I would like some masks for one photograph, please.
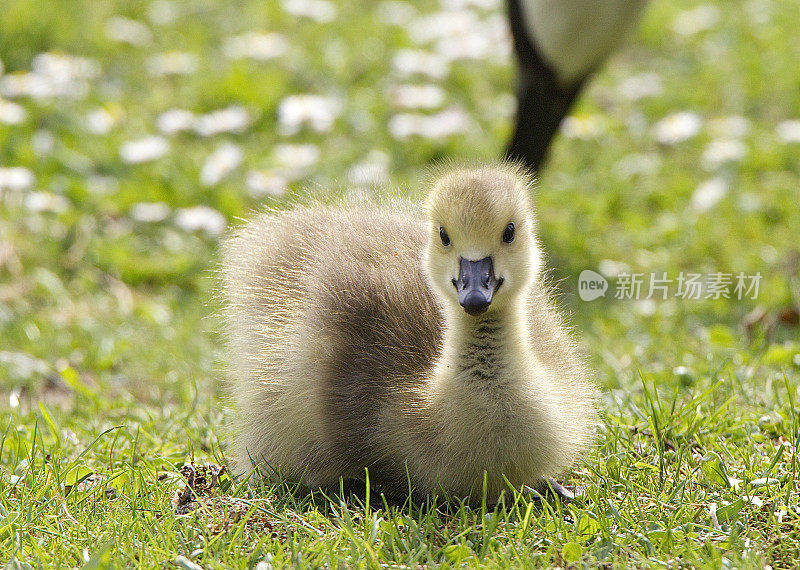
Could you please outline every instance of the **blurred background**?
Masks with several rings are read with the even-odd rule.
[[[186,432],[198,449],[211,449],[221,412],[218,404],[221,344],[213,295],[218,242],[227,227],[262,205],[279,206],[308,191],[381,192],[397,188],[412,197],[419,194],[428,164],[446,158],[487,160],[501,158],[511,135],[515,108],[515,67],[504,3],[499,0],[401,0],[151,1],[12,0],[0,13],[0,407],[13,411],[21,430],[31,429],[31,409],[40,401],[64,410],[74,429],[96,430],[123,417],[132,425],[141,416],[165,422],[151,437],[164,457],[185,455]],[[664,390],[709,386],[721,376],[737,379],[743,410],[769,405],[775,395],[761,388],[786,374],[796,383],[800,362],[797,316],[800,251],[800,4],[796,0],[652,1],[639,24],[586,87],[556,139],[535,191],[551,278],[614,408],[641,391],[640,373]],[[612,293],[588,303],[578,298],[578,275],[588,268],[612,280],[627,273],[761,274],[758,298],[618,299]],[[91,401],[90,414],[75,404]]]

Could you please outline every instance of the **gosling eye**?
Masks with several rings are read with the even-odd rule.
[[[439,227],[439,233],[441,240],[442,244],[446,247],[450,245],[451,241],[447,233],[443,227]]]
[[[512,243],[514,239],[515,235],[515,226],[513,222],[507,225],[502,235],[502,239],[504,243]]]

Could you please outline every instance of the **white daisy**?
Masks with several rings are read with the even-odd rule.
[[[695,190],[690,200],[690,208],[696,212],[701,213],[705,212],[713,208],[728,193],[728,184],[723,178],[714,178],[701,183]]]
[[[598,265],[599,272],[604,276],[610,278],[617,278],[620,274],[630,273],[631,268],[627,263],[620,261],[608,259],[602,259]]]
[[[625,78],[620,84],[618,88],[620,95],[627,100],[634,101],[649,97],[660,95],[663,91],[663,85],[661,77],[655,73],[645,73]]]
[[[560,126],[561,133],[568,138],[573,138],[585,140],[597,139],[607,131],[604,119],[598,115],[578,115],[576,116],[569,116],[564,119]]]
[[[658,142],[670,145],[689,140],[698,134],[702,125],[702,119],[695,113],[685,111],[681,111],[668,116],[660,120],[654,127],[655,137]]]
[[[147,61],[147,69],[150,74],[156,77],[178,75],[191,75],[199,68],[199,60],[195,54],[177,51],[173,51],[165,53],[153,55]]]
[[[147,6],[147,16],[151,23],[162,26],[173,23],[178,17],[180,12],[175,2],[171,0],[155,0]]]
[[[119,124],[123,117],[122,107],[116,106],[98,108],[91,111],[86,115],[85,122],[86,129],[90,132],[96,134],[106,134],[112,130],[115,126]]]
[[[751,126],[750,120],[745,117],[738,115],[733,115],[716,118],[709,121],[707,127],[709,133],[713,136],[719,138],[740,138],[744,137],[749,133]]]
[[[12,376],[16,379],[25,379],[32,378],[36,376],[43,377],[51,371],[50,366],[44,361],[36,358],[29,354],[21,352],[0,351],[0,366]],[[17,469],[22,468],[21,462]]]
[[[283,8],[286,12],[295,16],[307,17],[321,23],[331,22],[335,17],[337,12],[336,7],[333,3],[326,0],[283,0]]]
[[[436,42],[434,49],[448,61],[485,59],[489,58],[504,62],[509,58],[512,50],[512,43],[507,23],[504,18],[499,15],[495,15],[485,20],[475,22],[470,29],[439,37]]]
[[[389,180],[389,171],[390,159],[389,155],[384,152],[377,150],[373,150],[360,162],[352,166],[347,172],[347,178],[352,184],[362,186],[376,186],[386,184]]]
[[[129,164],[137,164],[155,160],[160,158],[168,152],[169,148],[169,144],[167,140],[162,137],[156,136],[148,136],[143,138],[123,143],[120,149],[120,155],[123,161]]]
[[[682,36],[691,36],[710,29],[716,25],[720,17],[720,9],[713,5],[705,4],[679,13],[673,22],[672,28],[674,32]]]
[[[401,27],[407,26],[418,14],[418,10],[412,5],[407,2],[396,0],[387,0],[378,5],[376,12],[378,19],[385,24]]]
[[[111,175],[89,174],[85,180],[87,189],[93,194],[98,195],[104,195],[109,196],[118,192],[119,186],[119,179]],[[85,172],[91,169],[91,162],[88,165],[80,165]]]
[[[29,96],[35,99],[44,99],[60,97],[77,99],[85,96],[89,90],[89,80],[97,77],[101,73],[100,65],[96,60],[57,53],[40,53],[33,59],[31,72],[6,75],[0,78],[0,93],[9,97]]]
[[[240,147],[230,142],[226,142],[221,145],[208,157],[204,163],[200,173],[200,180],[203,185],[210,186],[217,184],[240,165],[243,159],[243,153]]]
[[[160,114],[156,122],[158,130],[165,134],[170,135],[183,131],[191,130],[195,127],[196,119],[194,114],[188,110],[180,109],[170,109]]]
[[[478,28],[478,18],[474,12],[466,10],[449,10],[427,14],[416,19],[410,23],[408,33],[412,41],[419,44],[425,44],[444,37],[462,37]]]
[[[737,162],[744,158],[748,152],[748,148],[746,144],[740,140],[736,139],[717,139],[709,143],[706,147],[702,156],[701,162],[704,169],[708,170],[712,170],[724,164],[732,162]]]
[[[620,178],[629,180],[637,176],[644,176],[656,174],[661,165],[661,160],[658,154],[653,153],[643,154],[634,153],[625,156],[616,163],[613,168],[614,173]]]
[[[275,161],[279,166],[278,173],[290,180],[296,180],[305,176],[309,168],[319,160],[320,156],[320,150],[316,145],[310,144],[279,144],[274,147],[273,152],[273,157]]]
[[[451,107],[433,115],[427,115],[406,113],[393,116],[390,120],[388,126],[390,132],[393,137],[401,140],[413,136],[418,136],[431,139],[441,139],[459,133],[465,132],[468,128],[470,123],[469,117],[460,107]]]
[[[14,125],[22,123],[27,117],[27,111],[20,105],[7,100],[0,99],[0,123]]]
[[[43,129],[39,129],[33,133],[31,143],[34,153],[40,156],[49,155],[55,147],[55,138],[50,131]]]
[[[268,171],[250,170],[246,175],[245,183],[251,196],[258,198],[266,196],[278,197],[283,195],[287,189],[287,180],[283,177]]]
[[[112,40],[136,46],[147,46],[152,40],[152,33],[146,25],[138,21],[121,17],[113,17],[106,22],[105,27],[105,32],[107,37]]]
[[[281,101],[278,110],[278,120],[282,134],[288,135],[296,134],[304,124],[318,132],[325,132],[330,131],[341,110],[341,104],[336,98],[305,94],[288,96]]]
[[[785,143],[796,143],[800,142],[800,120],[785,120],[777,125],[776,130],[776,134],[781,141]]]
[[[456,134],[465,132],[469,128],[470,122],[470,117],[464,110],[457,106],[453,106],[443,111],[428,117],[424,124],[422,135],[432,139],[441,139]]]
[[[39,100],[53,96],[53,90],[48,82],[44,79],[32,73],[26,72],[20,72],[0,77],[0,95],[13,98],[18,97],[29,96]]]
[[[48,77],[57,82],[64,82],[75,79],[93,79],[98,77],[101,72],[100,64],[95,60],[88,58],[59,53],[46,52],[36,55],[32,62],[32,71],[37,74]]]
[[[180,209],[176,211],[175,218],[175,224],[182,229],[186,231],[203,231],[212,236],[217,236],[224,232],[226,225],[226,219],[219,211],[207,206],[201,205],[198,206]]]
[[[14,190],[21,190],[31,187],[35,182],[35,177],[32,171],[24,167],[0,167],[0,189],[6,188]]]
[[[422,85],[414,85],[407,84],[396,86],[391,92],[392,101],[397,107],[413,109],[430,109],[438,107],[442,105],[445,99],[445,92],[441,87],[432,84]]]
[[[261,33],[252,32],[244,34],[230,37],[225,40],[222,48],[224,55],[230,59],[241,59],[248,58],[260,61],[265,61],[283,56],[288,51],[289,43],[285,36],[277,33]]]
[[[69,201],[63,196],[42,191],[30,192],[25,195],[24,201],[25,207],[34,212],[46,212],[61,213],[65,211],[69,208]]]
[[[14,409],[20,407],[20,401],[19,397],[21,393],[21,388],[13,388],[9,394],[9,408]]]
[[[415,75],[422,75],[430,77],[434,79],[443,79],[449,74],[449,63],[445,58],[438,54],[417,50],[404,49],[399,51],[394,55],[392,63],[393,69],[400,77],[407,77]]]
[[[235,105],[209,113],[201,116],[196,120],[195,127],[195,131],[202,136],[212,136],[220,133],[227,132],[239,133],[247,129],[251,122],[251,118],[247,110],[243,107],[236,105]]]
[[[146,223],[151,223],[163,221],[169,216],[171,211],[168,205],[163,202],[141,202],[134,205],[131,210],[131,217],[134,221]]]

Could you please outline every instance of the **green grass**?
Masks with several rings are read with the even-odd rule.
[[[379,2],[340,1],[336,18],[325,23],[286,14],[278,2],[109,2],[16,0],[0,14],[0,54],[6,77],[30,70],[35,54],[50,51],[91,58],[101,66],[82,98],[2,97],[24,108],[26,116],[17,124],[0,123],[0,167],[27,167],[36,177],[32,188],[0,188],[0,563],[21,567],[186,566],[186,558],[206,568],[250,567],[270,559],[273,566],[493,566],[794,567],[800,559],[800,507],[796,480],[800,459],[800,336],[795,316],[800,299],[800,144],[783,142],[776,129],[784,120],[800,118],[799,5],[795,0],[710,3],[720,9],[709,28],[687,36],[673,30],[677,16],[697,3],[654,1],[636,35],[591,84],[575,114],[603,127],[587,139],[560,137],[539,183],[536,197],[551,274],[604,392],[603,421],[593,452],[564,479],[587,487],[585,497],[568,505],[535,502],[510,492],[497,508],[473,509],[455,503],[378,508],[302,495],[291,488],[249,489],[223,475],[206,508],[176,516],[171,500],[184,485],[179,471],[184,462],[224,463],[223,346],[212,300],[218,236],[177,226],[174,210],[208,204],[232,223],[265,200],[279,206],[297,193],[348,186],[348,169],[376,148],[389,156],[389,185],[417,195],[428,164],[442,157],[495,158],[511,131],[506,95],[512,91],[513,69],[504,57],[453,62],[445,79],[399,78],[389,69],[397,49],[421,49],[405,29],[382,22]],[[762,273],[758,299],[631,301],[607,296],[588,303],[578,299],[577,275],[586,268],[608,273],[614,268],[643,273]],[[394,85],[438,83],[447,95],[439,110],[456,105],[471,117],[465,131],[440,140],[393,138],[388,127],[397,110],[389,94]],[[118,153],[122,143],[156,133],[156,117],[173,107],[199,114],[237,104],[247,109],[252,123],[242,132],[203,137],[190,132],[169,135],[169,153],[151,163],[125,164]],[[321,158],[279,198],[256,199],[245,188],[246,171],[278,171],[273,147],[284,142],[317,144]],[[282,98],[299,92],[334,96],[344,105],[330,132],[280,133],[276,113]],[[284,56],[268,61],[228,60],[221,49],[227,37],[253,30],[281,32],[291,44]],[[225,140],[240,145],[244,162],[217,185],[199,184],[203,161]],[[671,146],[656,142],[653,125],[677,111],[693,111],[703,120],[697,136]],[[147,70],[150,56],[174,50],[195,53],[197,70],[186,76],[152,77]],[[141,47],[108,39],[105,22],[115,15],[135,19],[149,26],[153,39]],[[659,75],[662,91],[637,101],[624,98],[618,88],[628,77],[648,73]],[[734,138],[746,145],[745,154],[718,165],[702,160],[709,142]],[[691,205],[698,185],[717,177],[727,183],[727,193],[705,212]],[[132,213],[139,202],[164,202],[172,212],[161,222],[134,221]],[[86,115],[100,106],[120,120],[106,133],[87,132]],[[34,209],[37,190],[61,199],[56,211]],[[718,118],[746,116],[750,128],[738,133]],[[157,25],[160,5],[177,9],[176,20]],[[441,9],[433,0],[414,2],[419,16]],[[473,8],[483,21],[498,11]]]

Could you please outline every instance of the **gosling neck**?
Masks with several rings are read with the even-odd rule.
[[[523,369],[531,350],[524,326],[526,309],[522,301],[475,316],[458,309],[450,309],[447,314],[441,359],[437,368],[437,380],[441,385],[464,386],[475,384],[485,387],[515,386],[523,381]]]

